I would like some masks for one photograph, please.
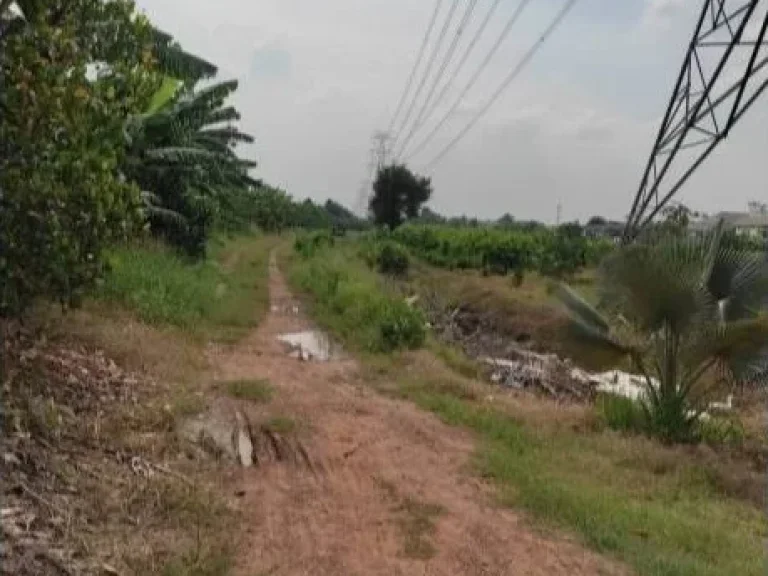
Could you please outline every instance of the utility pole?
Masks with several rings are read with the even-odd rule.
[[[368,203],[374,180],[379,170],[387,165],[391,154],[391,136],[388,132],[382,131],[376,131],[372,137],[372,144],[368,163],[366,169],[366,179],[362,182],[358,192],[358,196],[356,206],[356,211],[360,214],[365,214],[368,207]]]
[[[379,170],[387,164],[388,162],[391,151],[390,145],[391,137],[389,133],[384,131],[376,131],[372,137],[373,145],[372,152],[375,162],[377,170]]]
[[[562,215],[562,204],[559,200],[557,204],[556,217],[556,226],[560,227]]]

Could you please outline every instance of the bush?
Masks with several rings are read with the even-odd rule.
[[[319,232],[305,233],[298,235],[294,243],[294,250],[304,258],[308,259],[314,256],[319,249],[326,247],[330,247],[334,245],[335,241],[334,237],[330,231],[317,231]]]
[[[397,276],[402,276],[406,274],[409,268],[410,262],[409,256],[405,248],[393,241],[385,241],[377,244],[377,251],[376,260],[378,271],[383,274],[387,274]]]
[[[12,32],[5,29],[0,38],[0,175],[0,316],[18,316],[39,297],[75,306],[103,273],[102,254],[105,246],[136,231],[141,219],[139,189],[119,178],[117,169],[124,151],[125,115],[141,109],[148,71],[139,59],[148,39],[148,26],[132,16],[132,6],[126,2],[69,2],[71,10],[57,9],[60,17],[55,19],[40,2],[28,16],[30,20]],[[87,63],[104,60],[108,52],[111,72],[93,83],[87,78]],[[84,28],[92,34],[81,34]]]

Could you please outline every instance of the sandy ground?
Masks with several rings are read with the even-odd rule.
[[[492,489],[472,474],[469,466],[474,448],[472,435],[447,425],[408,403],[384,397],[366,386],[353,359],[347,358],[324,363],[302,362],[290,357],[276,335],[312,327],[304,316],[292,311],[294,302],[273,259],[270,270],[272,310],[259,329],[234,348],[211,352],[219,380],[265,378],[276,388],[275,398],[267,407],[247,408],[251,420],[268,415],[287,415],[299,423],[301,443],[311,460],[270,461],[241,471],[236,479],[244,521],[242,544],[234,573],[245,576],[274,575],[545,575],[620,574],[625,570],[559,535],[545,536],[531,528],[520,513],[496,505]]]

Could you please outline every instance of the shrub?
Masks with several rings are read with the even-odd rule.
[[[330,231],[317,231],[319,232],[306,233],[298,235],[294,243],[294,250],[306,259],[313,257],[318,250],[324,247],[329,247],[334,245],[335,241],[334,237]]]
[[[132,5],[122,2],[69,2],[68,10],[57,8],[59,18],[54,18],[42,3],[28,15],[28,22],[0,37],[0,108],[4,112],[0,116],[0,316],[17,316],[37,298],[46,298],[68,305],[75,305],[103,273],[102,251],[106,245],[135,231],[141,219],[139,190],[119,178],[117,169],[124,151],[123,131],[126,114],[138,111],[149,92],[148,73],[140,55],[147,48],[148,28],[143,19],[133,19]],[[88,80],[87,63],[109,59],[111,69],[95,82]]]
[[[695,239],[664,232],[619,249],[603,263],[599,279],[600,303],[596,308],[563,284],[558,294],[573,316],[574,325],[594,347],[626,356],[639,373],[645,374],[644,395],[640,403],[649,431],[664,442],[687,442],[700,440],[702,430],[702,415],[718,385],[751,381],[758,385],[766,381],[764,346],[768,336],[768,317],[765,313],[765,294],[768,289],[768,265],[763,254],[731,247],[723,242],[722,227]],[[617,419],[626,416],[624,408],[612,406],[611,412]],[[703,376],[713,372],[719,377],[708,380]]]
[[[377,251],[376,260],[378,271],[382,273],[397,276],[401,276],[406,274],[409,268],[410,262],[407,250],[399,244],[393,241],[385,241],[377,244]]]

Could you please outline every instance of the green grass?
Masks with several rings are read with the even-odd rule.
[[[501,503],[528,510],[534,523],[573,532],[588,546],[631,565],[640,576],[763,575],[763,540],[768,534],[759,506],[718,480],[718,462],[710,464],[681,449],[665,447],[644,437],[619,434],[606,428],[606,417],[614,418],[616,426],[630,418],[620,406],[610,408],[601,421],[582,416],[578,424],[557,421],[565,410],[553,410],[552,414],[528,414],[522,409],[483,402],[477,385],[446,370],[444,375],[429,373],[427,367],[409,362],[407,355],[387,356],[381,354],[362,357],[368,374],[383,392],[395,393],[438,415],[446,424],[468,428],[476,433],[478,440],[476,464],[480,474],[497,484]],[[520,312],[520,296],[538,311],[544,310],[545,291],[541,285],[524,287],[524,294],[509,294],[516,289],[494,278],[490,286],[480,277],[468,278],[462,286],[449,286],[459,275],[440,273],[443,287],[498,304],[498,309],[508,310],[513,317]],[[346,340],[360,339],[363,328],[348,319],[349,308],[324,302],[311,287],[305,291],[316,298],[312,311],[322,324]],[[387,287],[340,247],[322,255],[323,265],[355,279],[367,292],[376,291],[388,297]],[[455,371],[472,378],[473,366],[465,357],[436,343],[430,343],[431,350]],[[322,278],[317,269],[297,260],[293,265],[294,283],[308,285],[307,277]],[[555,338],[562,327],[543,311],[541,317]],[[550,418],[555,422],[543,424],[541,418]]]
[[[263,378],[258,380],[238,380],[225,382],[223,385],[229,395],[235,398],[261,403],[266,403],[271,400],[274,394],[274,389],[268,381]]]
[[[651,576],[677,576],[754,575],[763,574],[762,541],[767,533],[760,510],[744,502],[721,495],[708,480],[706,473],[694,464],[676,463],[666,474],[653,465],[647,450],[632,451],[634,440],[602,433],[586,434],[536,431],[498,410],[457,398],[437,382],[404,380],[399,392],[424,409],[434,412],[447,424],[474,429],[482,442],[476,461],[482,474],[499,485],[502,503],[527,509],[545,525],[552,524],[576,531],[593,549],[613,555],[634,567],[639,574]],[[634,458],[641,462],[628,465],[627,460]],[[644,446],[645,440],[637,439],[638,446]]]
[[[269,430],[276,433],[285,435],[290,434],[297,430],[298,424],[295,419],[285,416],[273,416],[263,425]]]
[[[338,244],[333,247],[314,248],[311,253],[302,257],[295,254],[288,258],[289,279],[301,292],[311,295],[313,300],[313,315],[320,324],[336,333],[349,348],[365,352],[385,353],[404,348],[418,348],[425,342],[425,319],[419,310],[408,306],[401,297],[385,290],[377,274],[368,269],[351,246]]]
[[[265,313],[268,305],[268,254],[272,239],[253,236],[242,236],[231,239],[217,239],[212,242],[209,259],[198,263],[190,263],[165,246],[155,243],[116,248],[109,254],[110,272],[96,294],[98,300],[124,307],[136,314],[140,320],[155,325],[172,325],[202,336],[234,341],[254,326]]]

